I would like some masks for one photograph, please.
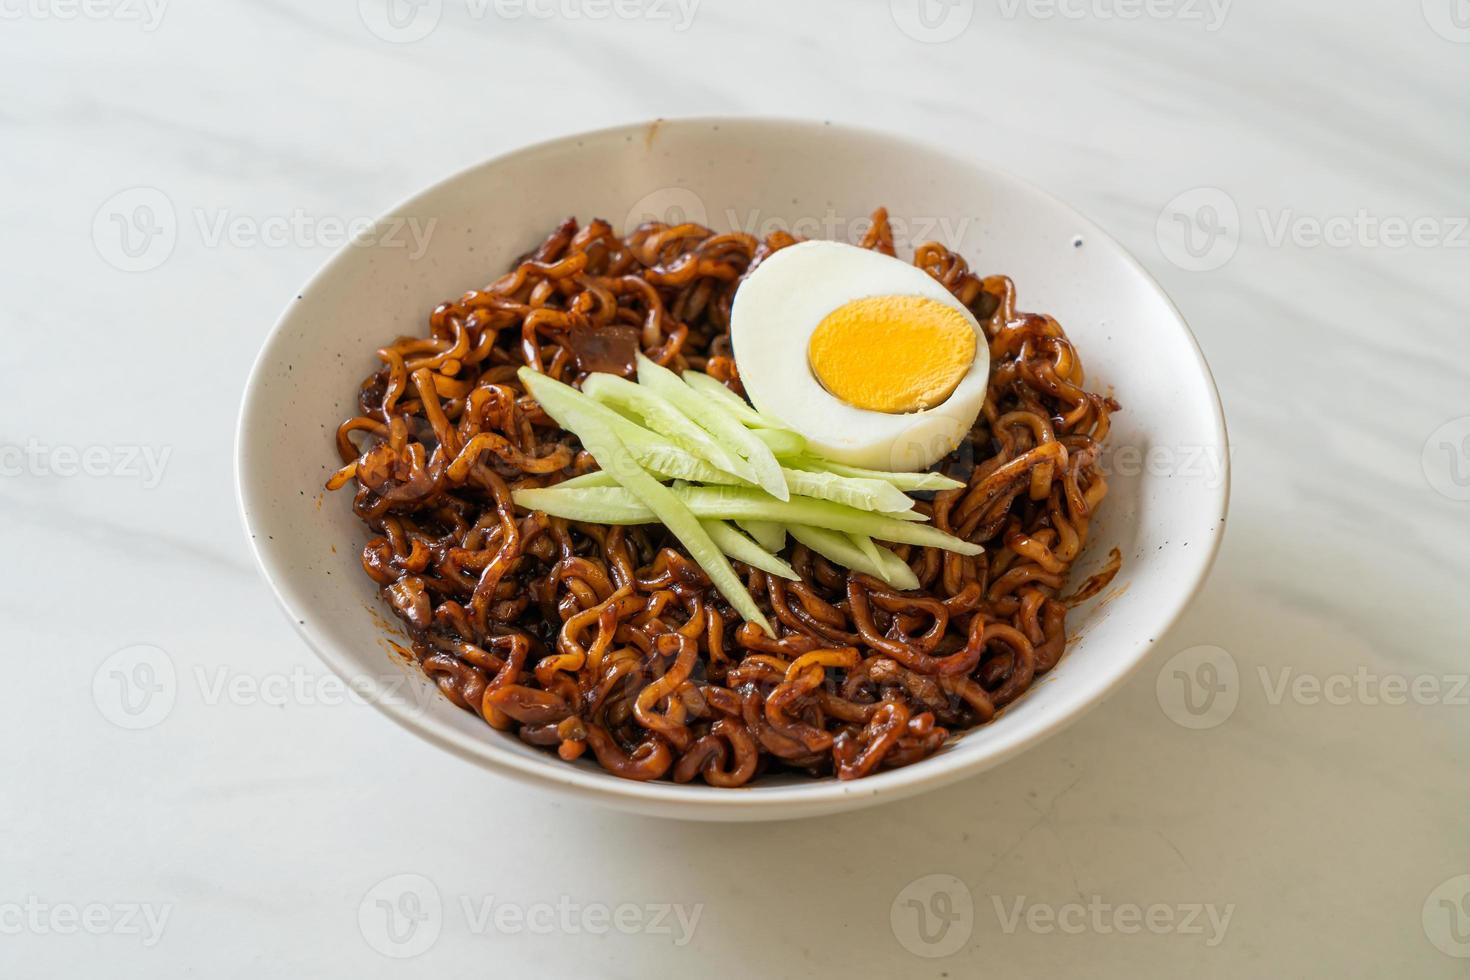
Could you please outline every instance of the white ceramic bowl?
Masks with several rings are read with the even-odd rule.
[[[346,247],[304,287],[271,333],[251,373],[239,423],[236,476],[242,513],[257,560],[291,621],[328,665],[402,726],[478,765],[576,797],[654,815],[711,820],[777,819],[820,814],[906,797],[994,766],[1061,729],[1120,685],[1200,589],[1221,538],[1228,494],[1226,435],[1219,399],[1198,347],[1174,306],[1142,268],[1100,229],[1052,197],[981,162],[879,133],[808,122],[752,119],[694,119],[652,123],[570,137],[520,150],[462,172],[416,196],[383,219],[365,244]],[[331,436],[338,422],[352,413],[359,381],[378,366],[373,349],[400,333],[418,334],[435,304],[494,279],[565,216],[604,217],[621,227],[649,218],[688,217],[722,230],[787,228],[810,237],[856,240],[871,209],[888,206],[901,247],[932,238],[959,249],[977,271],[1009,273],[1018,285],[1021,308],[1055,314],[1076,343],[1094,387],[1113,390],[1125,409],[1115,415],[1110,490],[1075,579],[1091,574],[1116,547],[1125,561],[1113,585],[1069,616],[1074,639],[1060,665],[991,724],[974,730],[919,764],[850,782],[780,777],[738,790],[621,780],[586,762],[571,765],[495,730],[450,703],[390,646],[391,626],[358,559],[366,532],[350,512],[349,490],[322,497],[322,485],[337,464]],[[428,241],[416,246],[412,221]]]

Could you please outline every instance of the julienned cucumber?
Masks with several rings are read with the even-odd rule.
[[[889,484],[879,481],[782,467],[779,471],[792,494],[833,502],[906,520],[924,520],[923,515],[912,509],[913,500]],[[637,429],[642,435],[614,427],[636,462],[664,481],[683,480],[691,483],[736,486],[746,485],[744,481],[715,467],[670,443],[661,444],[661,438],[623,419],[627,429]],[[621,485],[611,474],[589,473],[558,484],[559,488],[604,487]]]
[[[876,552],[871,555],[847,535],[819,528],[799,525],[788,525],[788,531],[798,541],[837,564],[872,575],[899,590],[917,589],[921,583],[910,568],[889,551],[872,546]],[[886,552],[891,561],[882,558],[876,551]]]
[[[744,424],[752,428],[785,428],[778,423],[763,416],[742,398],[723,384],[707,374],[687,369],[681,377],[691,387],[719,401]]]
[[[741,520],[736,522],[739,527],[747,533],[766,550],[772,553],[779,553],[785,546],[786,532],[784,526],[775,522]]]
[[[729,557],[782,578],[795,581],[801,578],[785,561],[771,553],[724,521],[702,518],[701,523],[712,540]]]
[[[900,490],[888,483],[871,479],[846,477],[831,473],[810,471],[783,467],[781,471],[792,493],[842,504],[864,510],[898,514],[912,510],[914,501]]]
[[[800,456],[787,464],[796,468],[831,473],[851,478],[880,480],[889,484],[902,491],[939,491],[963,488],[965,483],[934,472],[913,473],[880,471],[856,467],[808,456]]]
[[[759,428],[749,430],[768,447],[775,456],[782,459],[799,457],[807,451],[807,444],[805,439],[797,433],[782,429]]]
[[[832,474],[790,470],[782,468],[791,492],[801,496],[839,503],[903,520],[924,520],[923,514],[911,509],[901,510],[897,508],[912,507],[912,500],[889,485],[867,480],[842,477]],[[741,486],[736,477],[714,470],[715,479],[702,478],[703,469],[713,470],[712,466],[685,454],[674,446],[664,450],[650,448],[636,448],[630,444],[628,448],[639,464],[661,478],[661,482],[671,479],[684,480],[690,483]],[[557,485],[558,489],[621,486],[611,474],[598,471],[572,478]]]
[[[765,443],[778,458],[793,458],[804,454],[807,448],[805,439],[779,420],[761,413],[726,386],[708,375],[688,369],[681,377],[691,387],[717,402],[739,421],[752,430],[754,435]]]
[[[730,476],[703,459],[678,447],[667,438],[651,431],[613,410],[591,399],[584,399],[581,404],[584,410],[613,429],[634,462],[668,479],[681,479],[702,483],[739,483],[738,478]]]
[[[675,373],[651,360],[640,353],[637,357],[637,374],[639,384],[665,399],[708,433],[743,457],[753,471],[755,483],[778,499],[788,500],[790,493],[775,456],[767,446],[719,403],[690,387]]]
[[[845,537],[863,553],[875,567],[882,567],[882,561],[879,551],[879,546],[874,543],[872,539],[864,535],[845,534]]]
[[[530,394],[559,425],[577,435],[586,450],[624,486],[620,491],[640,503],[680,541],[722,594],[747,621],[755,623],[774,637],[775,631],[705,528],[678,496],[633,462],[613,428],[595,412],[586,410],[587,396],[530,368],[521,368],[518,375]],[[561,491],[565,493],[604,493],[608,490]]]
[[[782,502],[754,488],[718,487],[683,487],[666,491],[697,517],[742,521],[773,521],[788,525],[798,524],[872,537],[878,540],[934,547],[966,555],[978,555],[983,549],[923,523],[867,512],[827,501],[795,496],[789,501]],[[574,521],[616,524],[650,523],[661,519],[640,497],[624,489],[589,487],[566,489],[556,487],[515,491],[514,498],[517,505]]]
[[[590,374],[583,383],[583,394],[604,405],[627,410],[640,416],[649,428],[666,437],[681,448],[706,460],[720,469],[754,482],[755,473],[751,466],[723,447],[708,433],[665,398],[646,387],[615,375],[605,374]]]

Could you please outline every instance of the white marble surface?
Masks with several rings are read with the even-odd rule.
[[[1470,514],[1470,9],[1463,0],[1242,0],[1223,6],[1177,0],[935,0],[925,28],[905,1],[704,0],[695,7],[636,1],[517,5],[428,0],[423,39],[386,41],[381,2],[0,1],[1,390],[0,491],[8,558],[0,604],[8,682],[0,724],[0,976],[47,976],[1006,976],[1466,976],[1470,941],[1470,691],[1466,691]],[[821,822],[721,827],[660,822],[563,804],[488,775],[402,733],[368,707],[340,703],[325,670],[280,617],[248,557],[232,490],[232,426],[249,363],[285,300],[331,251],[331,221],[369,216],[458,167],[547,136],[655,115],[777,113],[863,123],[950,144],[1038,181],[1105,225],[1158,276],[1191,321],[1218,377],[1236,446],[1232,524],[1209,590],[1122,693],[1059,737],[998,770],[915,801]],[[1200,718],[1180,712],[1173,656],[1203,644],[1225,650],[1240,679]],[[112,217],[158,201],[160,191],[178,220],[172,251],[127,254]],[[697,907],[692,936],[625,919],[594,935],[599,908]],[[171,666],[177,687],[127,715],[118,668]],[[389,933],[383,906],[409,884],[426,898],[417,931]],[[1180,205],[1196,217],[1194,255],[1166,206],[1196,188]],[[295,213],[308,222],[273,242],[262,239]],[[1396,244],[1396,225],[1417,220],[1418,240]],[[1213,206],[1230,234],[1206,238]]]

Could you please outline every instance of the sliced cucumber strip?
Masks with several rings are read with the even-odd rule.
[[[721,445],[707,432],[666,399],[646,387],[615,375],[595,373],[588,376],[583,383],[583,394],[604,405],[629,411],[641,417],[652,430],[666,437],[679,447],[704,459],[718,468],[741,477],[749,482],[756,482],[754,468]]]
[[[680,448],[667,438],[649,430],[601,403],[588,399],[583,402],[583,408],[612,428],[628,451],[639,464],[668,479],[685,479],[694,482],[718,484],[738,484],[746,482],[719,469],[705,460]]]
[[[753,482],[778,499],[788,500],[790,493],[776,458],[770,449],[721,404],[684,383],[677,374],[639,353],[637,357],[638,384],[670,403],[674,408],[747,461],[754,476]],[[730,470],[744,476],[745,472]]]
[[[808,456],[803,456],[788,464],[797,468],[831,473],[852,478],[880,480],[904,491],[937,491],[963,488],[966,484],[940,474],[931,472],[917,473],[890,472],[860,468]]]
[[[800,524],[848,533],[863,534],[876,539],[938,548],[966,555],[979,555],[983,548],[922,523],[864,511],[831,502],[796,496],[784,503],[755,488],[719,487],[687,487],[671,489],[660,486],[697,517],[741,521],[774,521],[789,525]],[[513,496],[518,505],[576,521],[622,524],[650,523],[662,519],[636,495],[622,488],[553,488],[516,491]]]
[[[616,487],[622,486],[613,476],[605,471],[598,470],[569,479],[555,485],[554,489],[563,490]]]
[[[759,428],[750,430],[778,458],[794,458],[802,456],[807,450],[806,440],[797,433],[784,429]]]
[[[918,588],[919,584],[916,576],[907,563],[892,551],[885,547],[879,546],[878,551],[881,562],[889,571],[889,575],[885,580],[892,584],[899,582],[912,582],[915,584],[898,587],[905,588]]]
[[[851,533],[865,534],[879,540],[935,547],[967,555],[981,554],[982,548],[922,523],[864,511],[832,502],[797,496],[785,502],[775,500],[753,488],[721,487],[690,487],[678,492],[681,499],[699,516],[732,519],[774,520],[787,524],[797,523]]]
[[[784,549],[786,541],[786,531],[784,525],[774,522],[745,520],[736,522],[738,526],[751,536],[758,543],[764,548],[774,554]]]
[[[722,552],[699,521],[675,492],[661,484],[634,461],[612,427],[595,412],[587,409],[588,396],[529,368],[523,368],[517,373],[529,392],[546,412],[564,428],[574,433],[602,468],[624,485],[622,492],[644,506],[680,541],[722,594],[745,620],[755,623],[774,637],[774,630]],[[563,491],[562,494],[607,493],[613,488]]]
[[[785,579],[799,580],[800,576],[785,561],[774,555],[724,521],[704,518],[701,523],[713,542],[729,557]]]
[[[879,548],[870,537],[863,535],[847,534],[846,537],[877,567],[883,567],[882,559],[879,553]]]
[[[652,433],[648,433],[648,440],[641,437],[628,438],[620,431],[619,435],[640,464],[659,475],[669,479],[680,479],[692,482],[721,485],[740,485],[746,482]]]
[[[514,503],[527,510],[540,511],[571,521],[617,525],[635,525],[656,523],[658,519],[650,508],[622,486],[584,486],[558,487],[515,490],[512,495]]]
[[[792,492],[804,496],[831,501],[864,510],[888,513],[901,513],[912,509],[914,501],[890,483],[872,479],[847,477],[832,473],[783,468],[781,472]]]
[[[792,524],[787,527],[792,537],[829,560],[844,567],[872,575],[893,587],[902,590],[918,588],[919,582],[913,572],[900,562],[902,570],[890,563],[882,560],[874,560],[847,535],[816,527]]]
[[[719,401],[744,424],[752,428],[786,429],[788,427],[775,420],[761,414],[740,396],[709,375],[687,369],[681,377],[691,387]]]

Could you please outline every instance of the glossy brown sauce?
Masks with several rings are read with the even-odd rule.
[[[1059,596],[1107,490],[1098,459],[1116,401],[1086,390],[1079,356],[1054,318],[1017,311],[1015,287],[1005,276],[976,277],[962,257],[934,243],[918,247],[913,261],[975,312],[991,347],[990,389],[969,438],[941,467],[967,484],[918,503],[936,527],[985,546],[974,558],[913,546],[892,546],[920,581],[909,593],[835,566],[794,542],[784,553],[801,579],[792,583],[737,564],[749,590],[778,628],[775,639],[740,619],[662,526],[615,527],[567,522],[514,506],[513,489],[551,485],[595,468],[596,463],[525,394],[515,376],[523,364],[575,385],[591,370],[631,374],[634,350],[676,370],[697,367],[741,393],[728,335],[731,304],[742,277],[767,255],[796,241],[789,235],[718,234],[697,225],[646,224],[621,237],[603,220],[581,226],[569,219],[501,279],[434,309],[423,337],[403,337],[377,351],[383,366],[360,385],[357,414],[339,426],[335,445],[342,464],[328,488],[355,485],[352,508],[369,531],[361,563],[411,640],[411,655],[447,698],[496,729],[572,761],[586,756],[619,777],[742,786],[778,770],[851,779],[922,760],[955,734],[989,722],[1059,661],[1065,652],[1067,604],[1097,593],[1118,572],[1119,552],[1068,601]],[[891,255],[895,247],[882,210],[862,244]]]

